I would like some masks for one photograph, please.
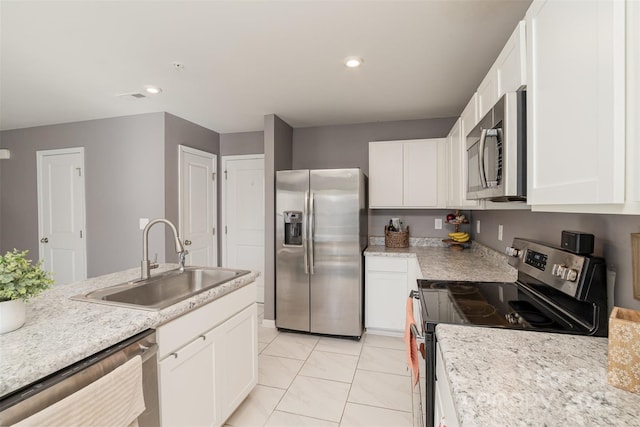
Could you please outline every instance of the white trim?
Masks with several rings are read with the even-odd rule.
[[[226,222],[226,181],[223,181],[221,185],[221,231],[220,235],[222,236],[221,241],[221,266],[226,266],[227,259],[227,234],[222,232],[224,229]],[[264,154],[248,154],[246,155],[229,155],[221,156],[221,175],[227,170],[227,163],[230,161],[259,159],[264,161]]]
[[[87,244],[86,209],[86,178],[85,155],[84,147],[76,147],[72,148],[41,150],[36,151],[37,169],[37,191],[38,225],[38,249],[39,260],[44,260],[43,247],[39,240],[44,233],[43,226],[42,195],[41,181],[42,175],[42,164],[44,156],[58,155],[77,154],[81,154],[83,186],[83,197],[81,209],[81,218],[83,235],[82,242],[82,249],[84,252],[83,280],[87,278],[87,267],[88,263],[87,250]]]
[[[212,222],[216,230],[214,237],[214,248],[215,254],[213,262],[214,266],[218,266],[218,241],[220,233],[217,222],[217,211],[218,207],[217,196],[217,181],[219,176],[217,169],[217,156],[216,154],[193,148],[179,143],[178,148],[178,207],[179,211],[178,224],[178,231],[180,236],[183,236],[182,215],[183,217],[182,194],[182,165],[184,154],[187,153],[207,158],[211,160],[212,164],[212,170],[215,174],[216,178],[213,185],[213,197]]]
[[[275,320],[265,319],[263,319],[261,325],[262,327],[271,328],[275,329],[276,327]]]

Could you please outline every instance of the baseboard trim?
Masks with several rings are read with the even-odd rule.
[[[276,328],[275,321],[276,320],[264,319],[263,318],[261,326],[269,328]]]

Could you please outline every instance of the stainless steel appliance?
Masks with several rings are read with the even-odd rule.
[[[301,170],[277,171],[276,176],[276,323],[277,328],[322,334],[361,337],[363,329],[363,263],[363,252],[367,245],[366,178],[360,169],[326,169],[322,170]]]
[[[467,136],[467,199],[488,199],[492,201],[526,201],[526,91],[506,93]]]
[[[106,375],[136,356],[141,356],[142,360],[143,393],[146,410],[138,417],[138,425],[142,427],[155,427],[160,425],[157,371],[157,352],[156,335],[154,330],[149,329],[49,376],[42,380],[27,386],[12,393],[0,400],[0,426],[12,425],[60,401]]]
[[[438,323],[456,323],[469,325],[473,327],[493,327],[559,333],[600,336],[607,336],[607,325],[606,268],[604,259],[587,255],[581,255],[539,242],[517,238],[507,250],[510,264],[518,270],[518,280],[513,283],[437,281],[431,280],[418,280],[418,291],[413,291],[412,296],[419,299],[421,307],[421,331],[415,331],[424,342],[423,360],[421,367],[425,373],[419,384],[422,421],[428,427],[434,426],[435,388],[436,340],[435,329]]]

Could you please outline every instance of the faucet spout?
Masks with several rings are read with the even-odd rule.
[[[152,264],[149,260],[148,251],[148,236],[150,228],[157,223],[163,223],[170,227],[174,235],[176,253],[181,254],[185,251],[182,243],[178,235],[178,232],[174,224],[169,220],[158,218],[150,221],[143,230],[143,258],[141,262],[141,279],[143,280],[149,278],[151,269],[159,267],[156,263]]]

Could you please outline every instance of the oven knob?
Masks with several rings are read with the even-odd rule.
[[[521,251],[520,250],[513,247],[507,247],[506,249],[506,253],[508,256],[517,257],[519,256]]]
[[[559,264],[554,264],[552,268],[552,275],[557,277],[561,277],[562,274],[560,270],[565,268],[563,265]]]
[[[578,273],[575,269],[566,268],[561,277],[565,280],[573,282],[577,279]]]

